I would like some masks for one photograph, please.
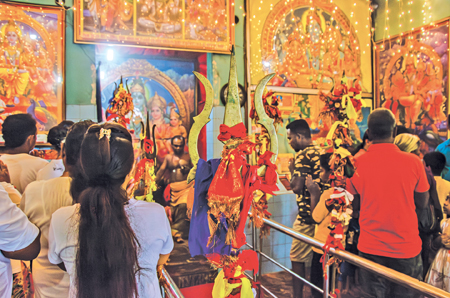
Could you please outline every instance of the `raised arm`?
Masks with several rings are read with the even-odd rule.
[[[159,183],[167,167],[168,162],[167,160],[167,156],[169,155],[166,155],[164,159],[163,163],[159,169],[156,175],[155,181],[157,182],[155,183]]]
[[[311,212],[313,212],[313,211],[317,205],[320,199],[321,194],[321,190],[319,185],[314,181],[313,180],[311,175],[308,175],[305,182],[306,184],[307,189],[309,192],[311,196]]]
[[[296,176],[292,176],[290,183],[291,188],[294,193],[298,195],[302,194],[305,184],[305,177]]]

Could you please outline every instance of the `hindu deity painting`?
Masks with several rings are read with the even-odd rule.
[[[280,1],[273,9],[265,21],[261,35],[261,63],[264,74],[277,73],[269,84],[276,86],[316,89],[328,89],[344,74],[351,80],[361,80],[362,75],[361,70],[360,44],[355,32],[345,14],[331,2],[326,3],[320,1],[313,6],[308,2],[299,0],[296,5],[284,5],[284,1]]]
[[[184,49],[225,53],[229,53],[234,39],[233,27],[234,15],[231,1],[223,0],[207,1],[203,0],[119,0],[77,0],[76,23],[76,42],[145,45],[159,47]]]
[[[60,9],[31,6],[21,6],[0,4],[0,124],[9,114],[22,113],[30,113],[37,122],[39,131],[47,131],[61,120],[64,109],[63,92],[64,26],[64,14]]]
[[[142,129],[141,122],[146,124],[147,114],[149,117],[150,127],[156,124],[155,133],[156,143],[158,150],[158,160],[162,161],[165,155],[172,152],[171,139],[175,136],[182,136],[187,139],[196,107],[196,97],[195,78],[191,71],[196,69],[195,62],[153,58],[151,59],[141,59],[127,58],[102,64],[101,69],[101,90],[102,108],[104,117],[110,100],[116,87],[122,79],[125,88],[130,92],[133,99],[134,111],[128,115],[129,122],[126,127],[131,130],[135,139],[139,139]]]
[[[413,130],[433,149],[442,141],[439,135],[446,138],[446,121],[448,110],[448,36],[448,20],[423,30],[406,35],[393,38],[377,44],[376,55],[376,83],[378,92],[376,94],[376,106],[391,109],[396,116],[397,124]]]

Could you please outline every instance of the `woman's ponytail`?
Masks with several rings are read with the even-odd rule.
[[[125,178],[131,170],[134,161],[131,137],[127,131],[121,126],[107,123],[103,125],[94,125],[90,127],[83,141],[80,158],[83,176],[84,181],[77,184],[85,186],[78,199],[80,203],[79,245],[76,258],[76,283],[78,297],[83,298],[94,297],[105,298],[115,297],[125,298],[137,296],[136,272],[140,269],[138,262],[138,255],[139,243],[129,222],[124,206],[128,200],[126,192],[122,187]]]

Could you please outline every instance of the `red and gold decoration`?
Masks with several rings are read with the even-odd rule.
[[[278,99],[274,92],[270,90],[265,89],[264,92],[262,99],[265,112],[271,119],[274,119],[274,124],[275,126],[280,125],[284,124],[283,123],[281,116],[281,112],[278,107],[279,103],[278,104]],[[250,112],[249,117],[256,122],[260,120],[254,106],[254,100],[252,100],[252,104]],[[252,93],[252,98],[254,95],[254,93]]]
[[[186,1],[174,0],[167,1],[163,0],[96,0],[88,2],[81,0],[76,0],[75,5],[75,41],[81,43],[100,43],[144,46],[206,52],[229,53],[234,42],[234,0],[217,0],[213,1],[193,0]]]
[[[217,298],[230,297],[228,298],[253,297],[252,285],[249,279],[244,275],[244,271],[251,270],[258,273],[258,261],[257,252],[250,250],[246,250],[241,252],[238,256],[230,256],[215,254],[209,255],[208,258],[212,265],[222,269],[216,279],[213,289],[212,297]]]
[[[141,121],[142,131],[140,145],[141,156],[139,162],[136,164],[134,178],[135,183],[134,192],[134,197],[139,200],[143,200],[149,202],[153,202],[153,192],[157,190],[155,170],[156,162],[156,141],[154,132],[156,125],[153,126],[152,139],[150,135],[150,129],[149,118],[147,114],[147,119],[145,129],[143,124]]]
[[[9,114],[28,113],[37,121],[39,131],[47,131],[62,120],[64,108],[63,92],[64,88],[64,78],[63,74],[64,62],[65,15],[62,9],[53,7],[24,5],[0,4],[0,110],[0,124]]]
[[[328,140],[330,135],[334,141],[335,139],[339,147],[341,144],[352,145],[349,130],[343,130],[342,127],[347,126],[353,131],[356,139],[361,141],[361,134],[356,122],[362,115],[361,109],[364,105],[364,102],[361,98],[361,88],[357,79],[351,81],[346,77],[344,72],[342,78],[338,79],[330,92],[328,93],[319,92],[319,99],[325,103],[325,105],[319,115],[325,122],[333,123],[328,135],[327,138]],[[336,121],[340,121],[343,125],[338,125]]]
[[[214,266],[224,269],[216,280],[215,287],[222,290],[213,290],[213,297],[221,298],[226,297],[250,297],[251,292],[250,281],[243,276],[242,272],[246,270],[242,263],[252,264],[251,267],[257,267],[258,263],[255,251],[244,251],[239,254],[239,249],[247,242],[244,230],[249,210],[253,206],[252,219],[259,228],[263,225],[263,218],[267,218],[271,215],[267,211],[267,194],[271,194],[278,189],[276,185],[275,165],[269,160],[273,154],[268,150],[261,157],[257,165],[252,166],[247,163],[246,156],[252,153],[255,148],[255,143],[249,141],[244,124],[241,122],[231,128],[222,123],[220,130],[219,140],[225,143],[222,153],[222,160],[212,181],[208,193],[208,199],[209,213],[208,222],[211,236],[208,241],[208,246],[215,246],[212,241],[215,237],[219,224],[226,223],[227,229],[225,244],[232,246],[231,254],[237,256],[207,256]],[[258,169],[263,166],[265,170],[263,174],[258,174]],[[241,289],[238,293],[233,292],[233,288]],[[250,260],[252,252],[255,256]],[[222,289],[230,289],[229,293]]]
[[[349,169],[355,169],[353,157],[346,148],[352,145],[353,142],[350,136],[350,128],[355,125],[354,121],[361,109],[362,105],[360,94],[360,90],[355,82],[348,84],[348,79],[343,75],[340,81],[336,83],[331,92],[326,94],[319,92],[320,99],[326,103],[320,115],[323,118],[330,118],[333,124],[327,136],[319,142],[324,149],[333,153],[329,162],[332,173],[330,177],[333,194],[324,202],[331,212],[331,222],[328,227],[330,232],[323,248],[324,252],[328,253],[331,248],[344,250],[345,248],[342,243],[345,236],[345,232],[350,221],[352,212],[351,205],[354,196],[345,190]],[[321,258],[324,268],[334,263],[338,264],[342,261],[333,256],[325,263],[325,257]]]
[[[225,110],[224,123],[220,127],[220,132],[218,139],[224,143],[221,160],[209,186],[206,197],[208,209],[206,221],[209,229],[206,247],[213,252],[221,251],[222,255],[215,253],[206,253],[207,257],[213,266],[222,269],[215,281],[212,297],[217,298],[236,297],[249,298],[253,297],[251,281],[244,276],[244,270],[258,270],[258,260],[255,251],[240,251],[241,247],[247,242],[244,230],[250,208],[253,206],[252,219],[257,226],[261,227],[264,218],[268,218],[271,214],[267,212],[267,200],[266,195],[271,194],[278,189],[276,185],[277,176],[273,162],[276,158],[277,146],[277,138],[273,121],[266,113],[263,105],[262,96],[265,86],[273,75],[266,76],[256,89],[254,109],[258,116],[258,123],[264,126],[270,137],[270,150],[266,150],[260,157],[256,165],[248,165],[246,156],[250,154],[255,150],[256,144],[251,142],[241,118],[238,90],[236,62],[233,50],[232,52],[228,92]],[[194,119],[194,124],[191,130],[194,136],[198,135],[198,131],[208,122],[209,115],[212,109],[213,93],[212,87],[208,80],[199,74],[194,73],[204,86],[207,94],[205,107],[201,114]],[[198,156],[196,144],[197,140],[190,138],[189,143],[190,154],[195,166],[188,178],[196,171]],[[230,250],[219,250],[224,246],[229,246]]]
[[[106,120],[115,122],[127,128],[127,126],[130,122],[130,118],[126,118],[134,111],[133,99],[127,85],[125,90],[122,77],[118,86],[117,84],[116,90],[114,91],[113,98],[109,101],[109,105],[106,111]]]

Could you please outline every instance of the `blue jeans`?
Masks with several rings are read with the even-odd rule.
[[[384,298],[387,297],[391,298],[396,297],[409,298],[418,297],[422,296],[419,293],[411,289],[407,289],[395,283],[389,281],[379,275],[370,272],[361,268],[360,273],[360,280],[366,297]],[[364,258],[384,266],[405,274],[422,281],[423,280],[422,275],[423,267],[420,253],[416,257],[405,259],[392,258],[368,254],[359,251],[359,255]]]

